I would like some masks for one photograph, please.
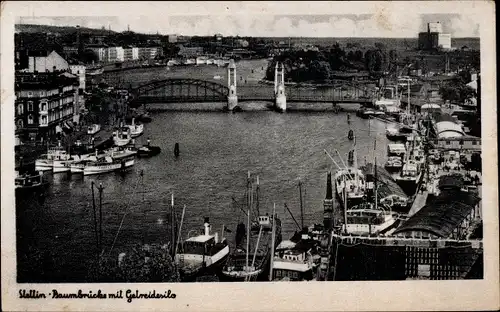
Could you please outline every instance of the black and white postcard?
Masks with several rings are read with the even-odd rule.
[[[2,309],[6,311],[117,311],[164,310],[168,311],[409,310],[484,310],[499,308],[496,85],[495,4],[487,1],[249,2],[25,2],[2,3],[1,75]]]

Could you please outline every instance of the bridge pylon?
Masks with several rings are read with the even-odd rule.
[[[231,60],[228,66],[228,83],[229,93],[227,99],[227,109],[230,111],[234,110],[237,106],[238,105],[238,101],[236,85],[236,68],[234,60],[231,59]]]
[[[286,111],[286,107],[285,82],[285,73],[284,66],[281,62],[281,66],[280,68],[280,63],[277,63],[275,67],[274,87],[275,99],[275,107],[278,111],[282,111],[282,112]]]

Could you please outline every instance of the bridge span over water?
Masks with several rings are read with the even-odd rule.
[[[286,111],[286,102],[302,102],[346,103],[357,103],[365,105],[371,105],[374,94],[374,90],[361,83],[340,80],[328,85],[312,86],[287,85],[285,89],[284,68],[277,65],[275,71],[275,79],[274,84],[261,83],[252,85],[236,85],[236,67],[232,62],[228,67],[228,80],[227,85],[218,82],[188,78],[172,78],[150,81],[131,90],[133,98],[132,105],[137,105],[149,103],[182,103],[205,102],[227,102],[227,109],[232,110],[238,108],[238,103],[250,101],[264,101],[273,102],[277,110]]]

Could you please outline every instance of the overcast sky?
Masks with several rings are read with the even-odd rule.
[[[327,10],[311,10],[315,12],[307,15],[285,14],[291,11],[285,6],[281,11],[276,3],[269,7],[265,1],[260,4],[248,3],[254,6],[250,10],[234,9],[232,15],[227,15],[226,6],[221,10],[210,10],[219,14],[209,15],[206,10],[200,10],[200,4],[187,14],[185,4],[179,12],[160,8],[161,3],[147,11],[143,5],[139,13],[131,15],[126,9],[121,10],[114,4],[113,14],[119,14],[123,11],[129,14],[122,16],[96,16],[96,10],[79,11],[73,10],[71,15],[80,12],[92,12],[92,16],[85,17],[77,16],[43,16],[43,6],[36,10],[32,10],[31,16],[16,18],[16,23],[44,24],[61,26],[76,25],[94,28],[109,27],[115,31],[124,31],[129,26],[133,32],[192,35],[211,35],[218,33],[225,35],[280,37],[416,37],[419,31],[426,31],[426,23],[432,21],[441,21],[445,33],[450,33],[454,37],[479,37],[479,26],[478,17],[470,10],[465,9],[449,14],[444,14],[442,9],[439,14],[431,14],[435,11],[427,9],[422,14],[422,8],[409,6],[397,10],[377,7],[371,10],[359,10],[343,6],[336,9],[337,4],[323,2],[322,5],[330,5]],[[219,3],[205,2],[214,9]],[[336,14],[318,14],[317,12],[334,12]],[[308,6],[314,8],[319,7],[315,2]],[[377,14],[365,14],[376,10]],[[348,13],[357,11],[357,15]],[[103,9],[103,14],[110,11]]]

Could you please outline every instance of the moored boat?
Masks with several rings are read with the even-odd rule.
[[[273,223],[274,221],[275,243],[278,244],[281,242],[281,222],[279,218],[266,215],[258,217],[258,229],[252,226],[249,237],[245,237],[245,234],[241,235],[242,229],[245,230],[245,225],[240,222],[236,232],[237,237],[236,248],[232,251],[226,264],[222,270],[221,280],[226,281],[245,281],[266,280],[269,272],[269,266],[271,258],[274,252],[272,249]],[[244,246],[247,239],[251,240]],[[240,235],[242,239],[237,240]]]
[[[347,203],[347,207],[353,206],[362,201],[365,194],[366,188],[365,177],[361,170],[350,167],[342,168],[337,171],[334,177],[336,187],[337,195],[339,199],[342,204]]]
[[[403,165],[403,161],[402,161],[401,157],[397,156],[390,156],[387,160],[385,164],[385,168],[390,171],[397,171],[401,169]]]
[[[398,219],[398,214],[394,212],[375,207],[375,205],[371,203],[364,203],[353,207],[345,212],[346,216],[345,218],[347,223],[342,225],[342,232],[347,234],[364,236],[369,235],[378,235],[383,234],[396,226]]]
[[[312,238],[313,237],[306,227],[301,232],[297,233],[289,240],[282,241],[275,250],[273,261],[273,280],[277,281],[285,279],[289,281],[306,281],[313,280],[318,266],[320,265],[321,259],[319,249],[320,241]]]
[[[194,280],[200,274],[208,272],[217,272],[225,263],[229,254],[229,247],[225,238],[221,237],[221,240],[219,241],[218,233],[211,234],[210,231],[211,226],[209,222],[209,218],[205,218],[204,223],[204,231],[202,234],[190,237],[181,244],[179,252],[175,256],[175,262],[179,268],[179,272],[182,280]]]
[[[404,144],[394,143],[392,144],[388,144],[387,149],[387,154],[389,157],[392,156],[396,156],[400,157],[404,156],[407,152],[406,148]]]
[[[70,156],[63,147],[62,147],[60,143],[54,147],[48,148],[47,153],[41,156],[35,160],[35,171],[46,171],[53,170],[54,164],[54,160],[69,160]]]
[[[412,195],[415,193],[418,186],[421,180],[422,176],[422,172],[419,163],[412,159],[408,159],[403,165],[402,170],[398,176],[396,177],[396,181],[407,195]]]
[[[114,131],[113,134],[113,142],[115,146],[124,146],[130,143],[131,141],[131,131],[129,127],[120,127],[120,128]]]
[[[130,130],[130,134],[131,138],[135,138],[143,134],[144,130],[144,125],[142,124],[136,124],[135,122],[135,118],[132,118],[132,124],[130,125],[126,125]]]
[[[18,174],[15,178],[15,189],[16,195],[24,194],[26,193],[30,193],[43,192],[48,185],[49,185],[47,181],[43,178],[43,174],[40,172],[33,172],[31,173]]]
[[[102,158],[99,158],[95,161],[86,162],[83,169],[83,175],[91,175],[111,172],[125,169],[130,167],[134,165],[135,161],[134,156],[132,155],[127,157],[122,157],[119,159],[115,159],[111,156],[106,156]]]

